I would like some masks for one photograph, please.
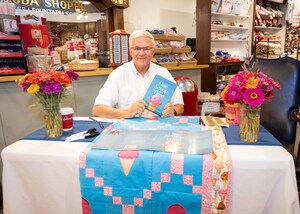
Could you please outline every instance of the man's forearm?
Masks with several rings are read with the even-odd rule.
[[[97,117],[108,118],[119,119],[128,117],[127,116],[127,110],[122,109],[118,109],[108,106],[100,104],[101,105],[95,105],[92,110],[92,115]]]

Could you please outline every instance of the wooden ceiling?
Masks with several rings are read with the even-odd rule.
[[[88,0],[101,12],[105,10],[114,6],[117,6],[111,1],[113,0]],[[126,1],[129,2],[129,0]],[[128,3],[127,6],[128,8]]]

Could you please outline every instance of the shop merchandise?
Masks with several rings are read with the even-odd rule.
[[[15,5],[14,3],[10,3],[7,1],[3,1],[5,2],[0,2],[0,31],[7,33],[14,33],[18,32],[18,29],[16,24],[15,15]]]
[[[54,67],[57,68],[59,68],[61,65],[61,61],[59,53],[57,52],[54,45],[52,43],[50,46],[50,55],[52,58]]]
[[[240,14],[238,15],[245,16],[248,14],[248,13],[250,9],[250,7],[252,4],[252,0],[243,0],[243,2]]]
[[[217,12],[219,8],[221,1],[222,0],[212,0],[211,8],[211,12]]]
[[[219,8],[218,12],[223,13],[231,13],[232,8],[233,0],[222,0],[221,4]]]
[[[93,38],[88,38],[90,39],[86,39],[85,44],[85,58],[89,60],[93,60],[97,59],[98,46],[98,42],[97,39]]]
[[[243,0],[233,0],[232,10],[231,13],[237,15],[239,15],[241,12],[243,4]]]

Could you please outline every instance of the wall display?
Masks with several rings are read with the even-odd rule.
[[[24,56],[22,42],[20,35],[8,35],[4,33],[0,32],[0,76],[9,75],[21,74],[25,74],[27,69],[26,65],[26,61]]]
[[[116,30],[116,31],[109,33],[109,39],[110,59],[110,66],[118,66],[129,61],[130,60],[129,47],[129,34],[127,33],[123,30]]]
[[[220,62],[224,60],[232,62],[233,61],[242,60],[246,57],[250,55],[251,50],[252,32],[252,26],[253,0],[233,0],[230,9],[226,8],[222,8],[230,3],[224,1],[222,7],[222,2],[216,12],[212,9],[211,16],[211,62]]]
[[[254,36],[253,43],[254,50],[256,57],[261,58],[276,58],[284,56],[284,48],[286,33],[286,26],[285,17],[286,5],[263,0],[257,2],[255,6]]]
[[[183,41],[185,40],[185,36],[181,34],[176,32],[172,29],[166,28],[168,29],[161,30],[157,30],[149,31],[153,36],[156,42],[155,53],[153,61],[154,61],[164,66],[176,66],[191,65],[195,65],[197,64],[197,60],[195,59],[191,53],[191,47],[184,45]]]

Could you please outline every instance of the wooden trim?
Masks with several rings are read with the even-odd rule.
[[[196,54],[195,58],[196,58],[199,64],[210,64],[210,52],[211,44],[210,46],[211,24],[211,0],[196,0]],[[216,91],[216,76],[214,77],[215,74],[209,69],[204,69],[201,73],[201,92],[210,92],[212,93]]]

